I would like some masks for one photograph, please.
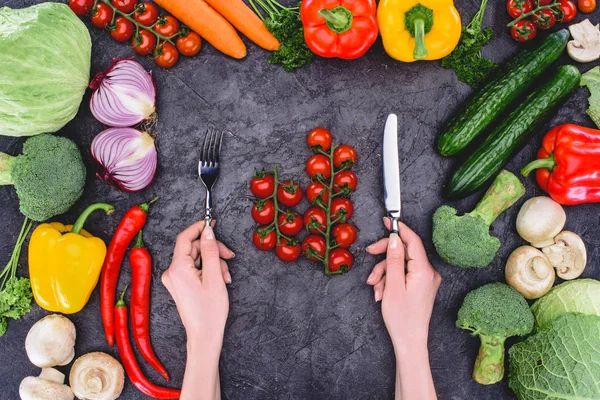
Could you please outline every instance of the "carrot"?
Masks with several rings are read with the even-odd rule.
[[[234,27],[222,16],[203,0],[154,0],[154,2],[163,8],[201,36],[214,47],[225,54],[238,59],[246,57],[246,47],[237,33]]]
[[[241,0],[204,0],[224,17],[236,28],[254,43],[266,50],[271,51],[279,50],[280,45],[279,41],[275,38],[267,28],[264,22]]]

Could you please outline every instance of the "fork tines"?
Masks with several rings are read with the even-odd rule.
[[[219,156],[223,135],[222,131],[211,130],[207,132],[204,140],[201,153],[200,162],[202,166],[214,166],[218,165],[219,161]]]

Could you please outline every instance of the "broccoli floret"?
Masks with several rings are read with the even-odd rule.
[[[42,134],[28,139],[24,144],[22,155],[13,157],[0,152],[0,184],[13,184],[20,201],[20,211],[27,217],[35,221],[43,221],[59,214],[66,212],[79,198],[82,194],[86,176],[86,172],[81,155],[76,145],[72,140],[47,134]]]
[[[443,260],[452,265],[462,268],[484,268],[491,263],[501,245],[500,241],[489,233],[490,226],[497,218],[502,213],[524,195],[525,190],[519,179],[513,174],[503,169],[473,211],[462,216],[456,216],[457,212],[454,208],[444,205],[437,209],[433,217],[433,242],[437,252]]]
[[[504,375],[504,345],[506,338],[514,336],[523,336],[528,334],[532,331],[534,323],[534,317],[525,299],[514,289],[503,283],[492,283],[473,290],[467,294],[459,311],[456,326],[463,329],[469,330],[480,337],[481,344],[473,372],[473,379],[481,384],[493,384],[502,380]]]

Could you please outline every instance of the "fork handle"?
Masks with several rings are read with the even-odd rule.
[[[212,222],[213,218],[212,213],[212,200],[211,191],[207,189],[206,193],[205,210],[205,217],[204,215],[205,224],[208,225]]]

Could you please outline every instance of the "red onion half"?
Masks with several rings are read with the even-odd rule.
[[[93,115],[99,122],[112,127],[130,127],[150,118],[155,113],[155,89],[152,79],[151,72],[147,72],[139,63],[130,59],[115,59],[112,66],[105,71],[98,74],[90,84],[90,88],[95,89],[90,101],[90,108]]]
[[[138,191],[149,186],[153,179],[157,165],[157,153],[154,140],[148,133],[131,128],[110,128],[98,134],[93,140],[91,146],[91,153],[98,165],[97,177],[120,190],[131,192]]]

